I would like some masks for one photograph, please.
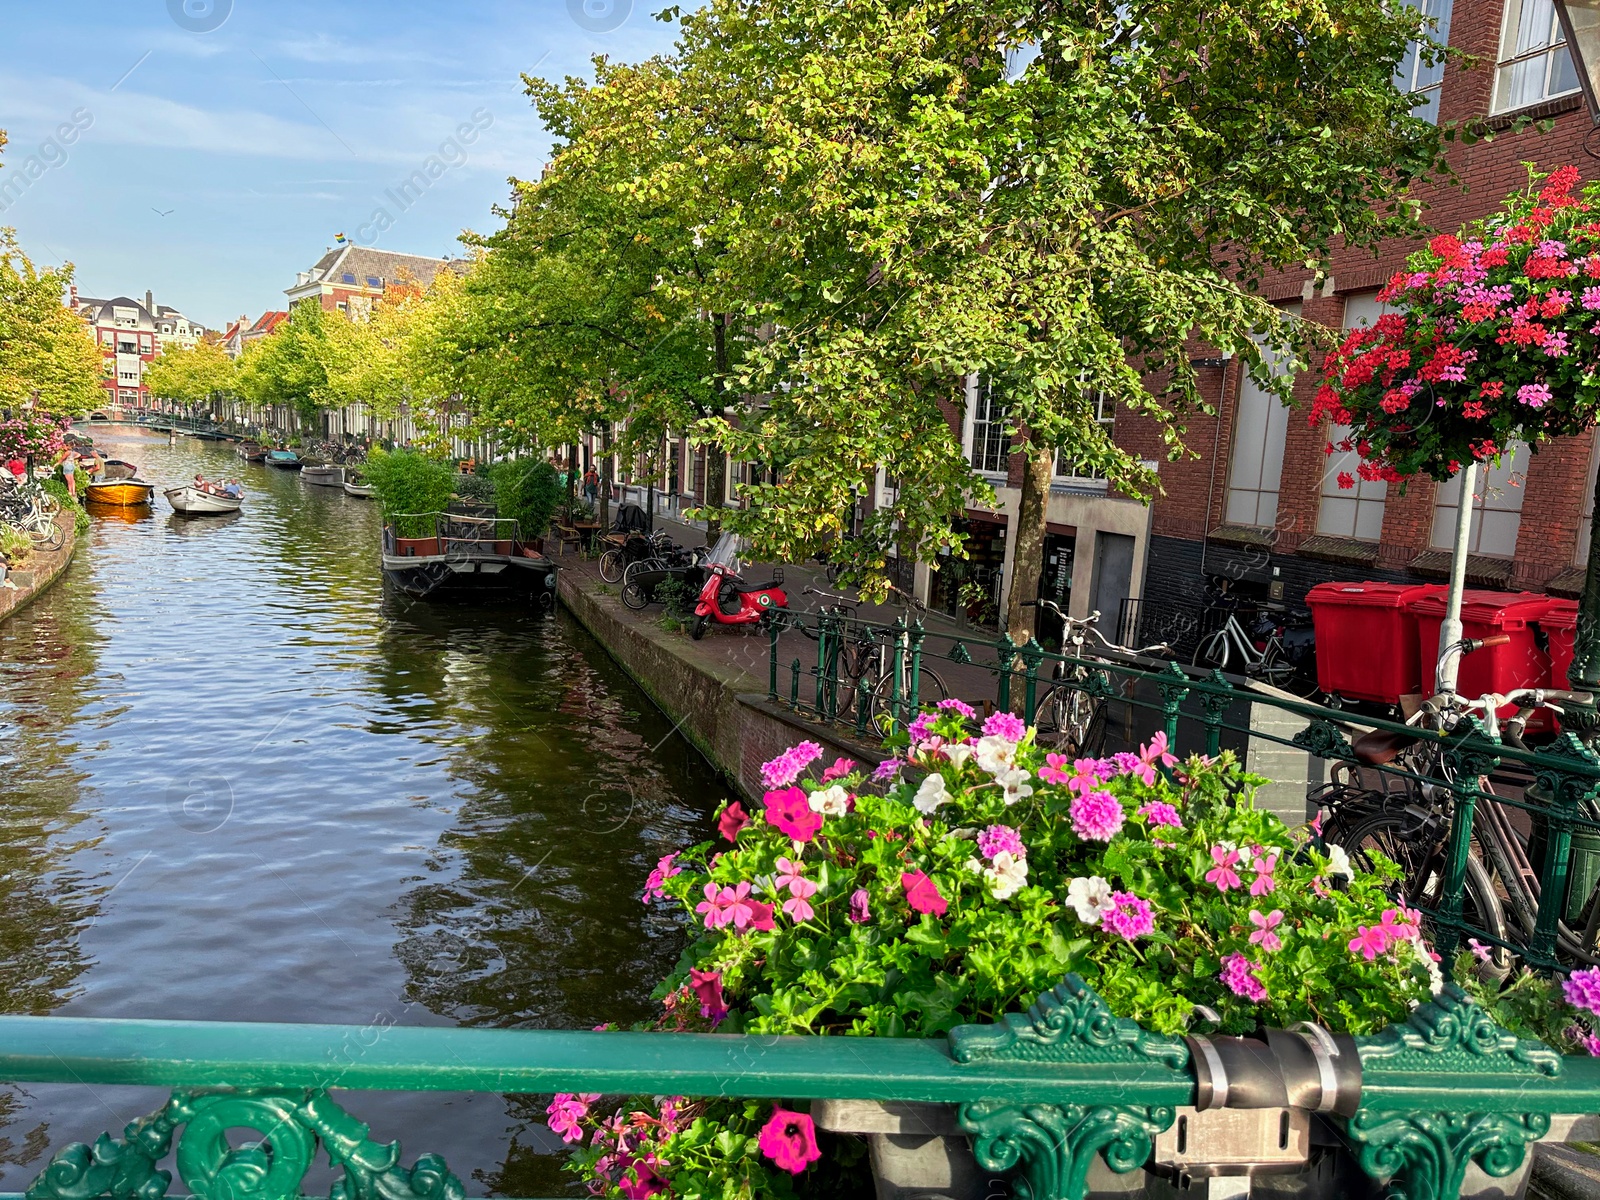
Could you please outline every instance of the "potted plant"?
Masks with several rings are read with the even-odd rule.
[[[844,758],[824,765],[821,746],[805,742],[763,765],[764,801],[754,812],[735,802],[719,815],[717,839],[660,859],[642,899],[679,908],[693,932],[676,970],[656,989],[663,1011],[646,1029],[928,1038],[1018,1012],[1074,973],[1115,1013],[1154,1035],[1239,1034],[1310,1021],[1338,1034],[1375,1035],[1440,995],[1445,983],[1418,914],[1396,905],[1386,890],[1399,875],[1391,863],[1357,874],[1344,852],[1252,805],[1257,783],[1229,755],[1178,762],[1160,734],[1137,753],[1074,761],[1042,749],[1020,719],[1001,712],[982,721],[960,700],[948,700],[914,720],[891,758],[869,773]],[[806,1112],[764,1102],[639,1097],[602,1105],[599,1097],[563,1094],[550,1105],[551,1128],[575,1146],[573,1167],[596,1192],[608,1196],[838,1193],[861,1183],[866,1160],[859,1139],[831,1136]],[[921,1148],[950,1160],[937,1171],[906,1170],[903,1178],[978,1176],[952,1110],[943,1117],[923,1115]],[[1570,1008],[1554,1004],[1542,1033],[1568,1050],[1593,1037]],[[870,1118],[853,1129],[891,1130]],[[886,1167],[874,1140],[874,1167]]]
[[[0,525],[0,555],[5,559],[4,570],[0,572],[0,579],[4,579],[8,574],[14,576],[24,568],[31,559],[34,549],[32,540],[26,532],[12,525]],[[16,582],[23,583],[27,582],[25,577]]]

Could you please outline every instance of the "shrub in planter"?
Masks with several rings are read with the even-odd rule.
[[[964,1022],[995,1022],[1076,971],[1114,1011],[1162,1034],[1193,1028],[1235,1033],[1311,1019],[1337,1032],[1368,1033],[1401,1019],[1443,986],[1437,960],[1423,939],[1418,915],[1395,905],[1384,892],[1396,868],[1356,875],[1344,853],[1252,806],[1253,778],[1230,756],[1177,762],[1160,735],[1139,753],[1077,762],[1042,751],[1019,718],[998,713],[981,724],[961,701],[947,701],[912,723],[906,757],[891,759],[868,777],[849,760],[823,766],[821,747],[805,742],[763,766],[764,800],[755,813],[733,803],[719,817],[720,840],[662,858],[643,897],[681,907],[696,935],[657,994],[665,1009],[654,1028],[862,1036],[937,1036]],[[550,1111],[556,1130],[582,1146],[575,1168],[605,1195],[786,1194],[786,1175],[816,1172],[817,1143],[807,1115],[740,1101],[631,1101],[603,1118],[595,1097],[558,1096]]]
[[[498,462],[489,467],[489,477],[493,482],[499,516],[517,520],[524,538],[541,537],[550,526],[551,519],[563,495],[557,472],[547,463],[533,457]]]
[[[364,468],[364,473],[373,487],[385,521],[396,521],[401,537],[428,537],[434,533],[434,519],[414,515],[444,511],[449,504],[456,475],[445,463],[411,451],[382,452],[375,451]]]
[[[10,568],[19,568],[26,564],[34,550],[32,539],[26,532],[14,526],[8,525],[0,525],[0,553]]]

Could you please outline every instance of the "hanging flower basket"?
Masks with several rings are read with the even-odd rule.
[[[1437,235],[1378,295],[1391,308],[1372,326],[1353,329],[1324,362],[1324,378],[1309,416],[1314,426],[1326,415],[1352,432],[1328,451],[1358,451],[1360,478],[1402,482],[1418,475],[1447,480],[1468,461],[1495,459],[1515,439],[1531,444],[1584,432],[1600,417],[1600,285],[1600,184],[1591,183],[1575,198],[1578,170],[1567,165],[1509,197],[1500,211],[1454,234]],[[1339,486],[1354,487],[1355,477],[1343,471]]]

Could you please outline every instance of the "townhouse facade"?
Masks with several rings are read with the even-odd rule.
[[[296,283],[284,290],[290,307],[304,299],[316,299],[325,311],[342,313],[354,319],[364,319],[390,289],[398,286],[427,289],[440,269],[462,270],[465,265],[463,260],[415,255],[344,243],[330,248],[307,270],[297,273]]]
[[[141,301],[124,295],[108,300],[80,296],[74,285],[68,302],[84,321],[102,356],[104,403],[108,410],[143,409],[150,407],[151,397],[143,378],[146,365],[171,346],[191,348],[208,332],[205,327],[170,306],[158,306],[149,290]]]

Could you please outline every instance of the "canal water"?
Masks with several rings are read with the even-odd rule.
[[[711,835],[710,818],[730,796],[712,769],[594,642],[564,614],[541,618],[524,609],[439,608],[385,592],[377,562],[378,517],[373,503],[302,483],[295,474],[240,462],[226,445],[96,429],[96,444],[164,487],[201,473],[240,476],[249,495],[239,516],[179,518],[160,497],[150,513],[98,516],[67,573],[44,597],[0,627],[0,988],[4,1012],[84,1016],[560,1028],[639,1020],[654,1011],[648,994],[682,949],[682,926],[638,902],[645,877],[660,855]],[[380,1141],[400,1138],[407,1164],[425,1150],[442,1153],[473,1195],[553,1196],[570,1190],[537,1099],[488,1095],[351,1093],[347,1104]],[[121,1127],[164,1099],[150,1089],[0,1086],[0,1190],[19,1191],[56,1149]]]

